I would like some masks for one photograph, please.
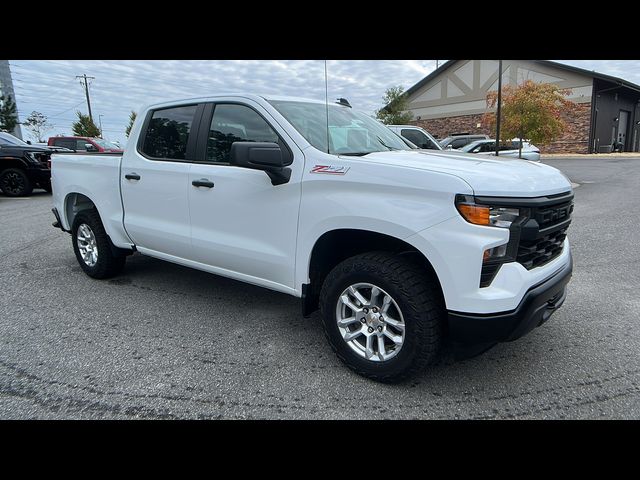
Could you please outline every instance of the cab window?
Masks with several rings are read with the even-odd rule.
[[[194,117],[197,109],[197,105],[173,107],[154,111],[149,122],[143,144],[142,152],[152,158],[185,160],[188,141]]]
[[[279,136],[262,117],[254,110],[248,106],[236,104],[219,104],[214,107],[214,111],[208,133],[206,155],[206,162],[229,163],[229,156],[232,142],[268,142],[279,143]]]

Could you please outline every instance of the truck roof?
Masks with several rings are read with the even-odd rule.
[[[313,103],[320,104],[325,104],[324,100],[313,99],[300,97],[276,95],[264,95],[241,93],[236,92],[234,93],[221,93],[208,96],[204,96],[188,98],[182,98],[146,105],[143,109],[154,109],[160,107],[171,106],[177,104],[181,104],[185,102],[200,102],[211,101],[222,97],[226,98],[235,97],[253,100],[259,103],[265,100],[268,101],[272,100],[277,101],[292,101]],[[335,104],[335,102],[329,101],[330,105]]]

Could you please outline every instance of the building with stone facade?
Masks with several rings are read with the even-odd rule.
[[[527,80],[556,84],[562,88],[570,89],[571,93],[567,98],[576,103],[576,111],[566,118],[567,126],[561,138],[547,146],[540,146],[543,153],[604,153],[617,146],[624,151],[640,151],[640,86],[619,78],[550,61],[536,60],[503,60],[502,84],[520,84]],[[482,133],[494,137],[496,132],[487,130],[482,124],[482,117],[488,110],[486,104],[487,91],[497,90],[499,62],[495,60],[450,60],[406,91],[409,109],[413,116],[413,123],[424,128],[439,139],[455,133]]]

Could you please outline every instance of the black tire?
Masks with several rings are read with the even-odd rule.
[[[329,274],[323,284],[320,296],[320,307],[325,335],[334,351],[343,362],[356,373],[377,381],[390,383],[404,380],[434,361],[438,356],[443,340],[443,328],[446,312],[438,283],[424,269],[412,262],[404,256],[391,254],[387,252],[372,252],[352,257],[337,265]],[[336,312],[339,297],[343,291],[351,285],[364,282],[375,285],[387,292],[396,302],[404,317],[405,329],[404,343],[397,354],[388,360],[375,362],[362,357],[351,348],[342,337],[337,325]]]
[[[91,209],[79,212],[75,218],[72,227],[72,242],[75,255],[81,267],[87,275],[97,279],[104,279],[113,277],[122,271],[126,260],[126,256],[113,253],[111,242],[104,228],[97,210]],[[98,254],[96,263],[92,266],[88,265],[83,259],[78,246],[78,229],[82,224],[86,224],[91,230],[95,238]]]
[[[4,170],[0,174],[0,188],[6,196],[11,197],[27,196],[31,194],[33,190],[33,185],[24,171],[16,168],[9,168]]]

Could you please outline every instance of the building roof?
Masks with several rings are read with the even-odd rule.
[[[640,86],[617,77],[612,76],[560,63],[546,60],[532,60],[532,62],[538,63],[549,67],[562,69],[587,76],[599,79],[605,81],[618,84],[621,86],[640,92]],[[449,60],[411,87],[405,92],[405,95],[410,95],[423,86],[442,72],[452,66],[457,60]]]

